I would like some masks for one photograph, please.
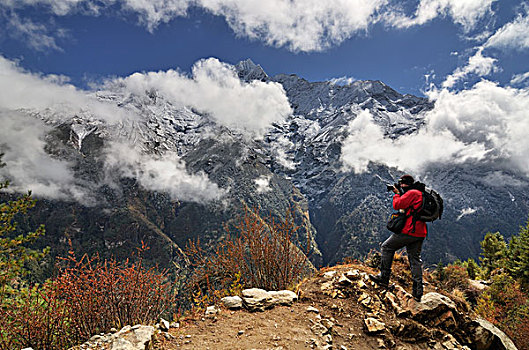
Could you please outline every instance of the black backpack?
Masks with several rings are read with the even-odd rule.
[[[439,194],[439,193],[432,189],[425,186],[426,185],[417,181],[412,187],[422,192],[423,198],[421,207],[416,211],[412,212],[413,217],[415,221],[432,222],[438,219],[441,219],[444,207],[443,206],[443,200]]]

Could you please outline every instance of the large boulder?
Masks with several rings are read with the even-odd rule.
[[[470,327],[473,329],[472,335],[473,339],[473,344],[476,350],[517,350],[517,348],[509,337],[487,320],[481,318],[477,318]]]
[[[263,311],[266,309],[271,308],[275,305],[272,302],[273,298],[271,294],[263,289],[255,288],[247,289],[242,291],[242,295],[243,305],[250,311]]]

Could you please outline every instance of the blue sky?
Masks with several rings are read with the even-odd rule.
[[[528,30],[528,2],[505,0],[423,0],[419,1],[361,0],[328,1],[323,5],[311,0],[291,2],[301,4],[299,8],[285,0],[252,1],[248,0],[154,0],[150,2],[135,0],[105,0],[96,2],[85,0],[3,0],[0,5],[0,54],[9,60],[16,61],[20,67],[35,73],[63,75],[74,85],[84,89],[91,83],[114,77],[124,77],[133,73],[173,69],[188,72],[198,59],[213,57],[230,64],[249,58],[262,66],[269,75],[294,73],[310,81],[318,81],[341,77],[365,80],[381,80],[400,92],[423,95],[433,82],[438,87],[457,69],[464,69],[482,46],[503,27],[520,19],[520,28]],[[509,85],[514,76],[529,72],[529,40],[525,33],[525,39],[512,35],[503,39],[502,43],[485,48],[482,52],[479,67],[457,79],[450,88],[460,90],[484,77],[503,86]],[[487,65],[486,57],[495,61]],[[516,86],[527,84],[527,78]],[[481,35],[480,41],[470,39]],[[310,33],[313,28],[321,29]]]

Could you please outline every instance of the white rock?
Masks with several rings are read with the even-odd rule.
[[[165,332],[168,332],[170,328],[170,323],[166,320],[162,318],[161,318],[159,323],[160,329],[161,330]]]
[[[359,279],[361,276],[358,270],[354,269],[355,270],[348,270],[345,275],[347,278],[352,279]]]
[[[243,305],[250,311],[263,311],[266,309],[274,306],[271,301],[272,301],[272,296],[266,290],[255,288],[250,289],[246,289],[242,291],[243,298]]]
[[[226,308],[231,309],[239,309],[242,307],[243,303],[243,301],[241,297],[237,296],[229,296],[221,299],[221,301]]]
[[[323,277],[327,279],[331,279],[335,276],[336,272],[337,271],[328,271],[323,274]]]
[[[310,306],[308,307],[307,307],[306,311],[309,312],[313,312],[319,314],[319,310],[317,308]]]
[[[292,304],[295,300],[296,302],[298,298],[297,294],[292,291],[288,290],[282,290],[280,291],[272,291],[268,292],[272,297],[272,303],[278,305],[276,304],[283,305],[292,305]]]
[[[374,318],[369,317],[364,320],[367,330],[367,333],[375,333],[381,331],[385,329],[385,325],[383,322],[379,321]]]
[[[208,318],[214,318],[216,314],[218,314],[219,311],[216,306],[208,306],[206,309],[205,313],[205,317]]]

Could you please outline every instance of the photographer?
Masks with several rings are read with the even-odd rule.
[[[427,234],[427,227],[425,222],[414,219],[412,213],[420,209],[422,205],[423,195],[421,191],[413,188],[415,183],[414,178],[410,175],[403,175],[393,187],[388,186],[388,190],[394,191],[393,202],[393,208],[396,210],[404,211],[406,218],[404,226],[401,233],[393,233],[382,245],[380,271],[379,275],[370,275],[370,278],[381,286],[387,288],[389,284],[394,253],[401,248],[406,247],[412,275],[413,283],[413,288],[412,293],[415,300],[420,302],[423,294],[422,267],[422,262],[420,257],[423,241]]]

